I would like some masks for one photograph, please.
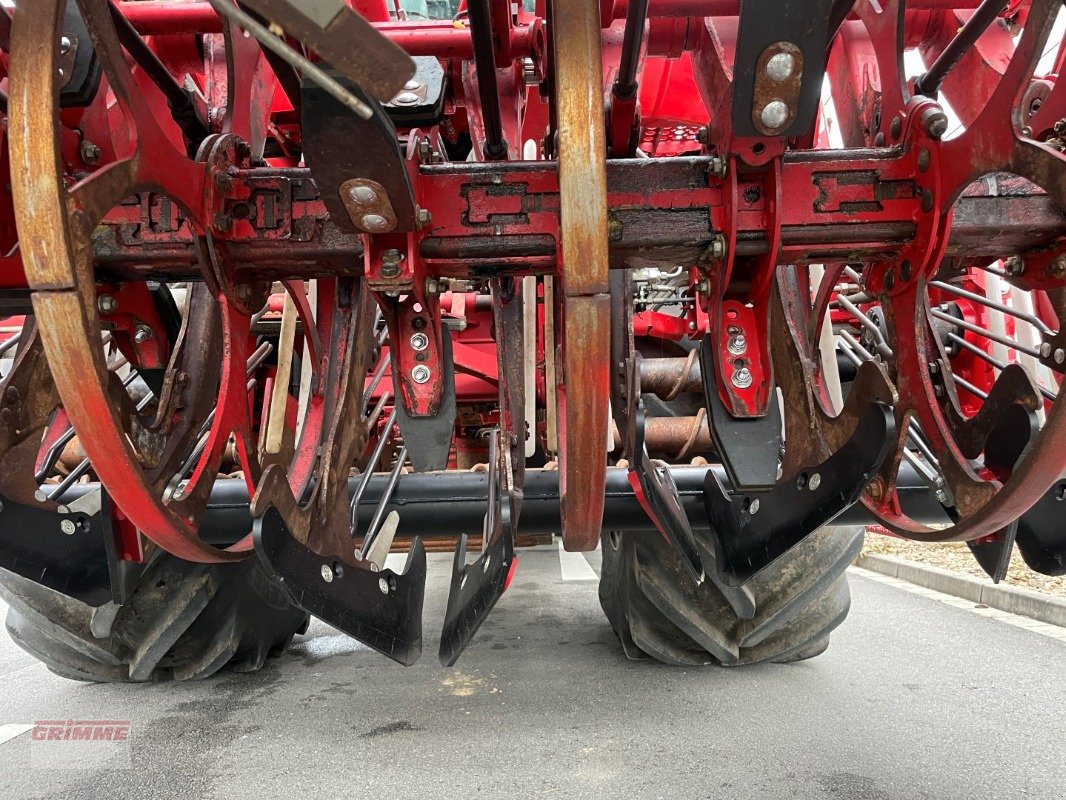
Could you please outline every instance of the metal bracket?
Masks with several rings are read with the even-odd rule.
[[[441,398],[435,413],[428,416],[415,416],[409,413],[406,406],[406,398],[397,379],[395,390],[397,419],[413,468],[418,472],[443,470],[447,467],[456,416],[456,404],[453,355],[450,331],[442,325],[440,338],[441,348]],[[394,356],[393,361],[394,369],[397,361]]]
[[[741,418],[735,417],[728,411],[722,402],[715,384],[714,341],[709,333],[700,344],[700,363],[709,427],[713,442],[733,485],[739,489],[763,489],[774,485],[777,479],[779,455],[782,443],[782,421],[776,387],[771,385],[766,416]]]
[[[834,0],[794,0],[785,4],[775,0],[745,0],[741,9],[733,76],[732,121],[734,131],[741,136],[799,136],[810,130],[813,124],[824,74],[829,36],[829,19]]]
[[[414,664],[422,653],[422,613],[426,575],[426,553],[420,537],[412,541],[404,571],[398,574],[389,569],[376,572],[368,568],[349,565],[318,555],[299,543],[289,532],[279,511],[272,506],[254,525],[255,550],[264,568],[275,580],[293,603],[377,651],[406,666]]]
[[[677,490],[667,470],[661,470],[651,458],[645,444],[645,413],[641,398],[639,356],[635,351],[632,319],[633,315],[632,277],[625,271],[615,271],[610,275],[611,305],[611,361],[614,368],[611,389],[611,404],[615,421],[622,439],[624,453],[629,462],[629,481],[643,509],[659,531],[677,549],[683,563],[698,585],[705,579],[704,569],[687,516],[681,506]]]
[[[517,566],[515,554],[510,500],[501,489],[501,480],[510,473],[510,449],[499,441],[503,434],[498,430],[490,442],[489,502],[483,528],[483,546],[481,555],[473,564],[466,565],[467,536],[463,534],[457,544],[439,654],[442,665],[449,667],[455,663],[510,584]]]
[[[891,450],[895,432],[895,422],[891,409],[880,403],[870,403],[863,412],[850,438],[824,462],[801,472],[793,479],[780,483],[768,491],[750,492],[733,500],[712,469],[707,471],[704,486],[704,502],[711,525],[711,538],[716,554],[716,568],[723,583],[732,586],[742,585],[783,554],[859,500],[865,487]]]

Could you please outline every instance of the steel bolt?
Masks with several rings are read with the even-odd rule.
[[[1025,270],[1025,261],[1020,255],[1012,255],[1004,261],[1004,265],[1008,273],[1015,276],[1023,274]]]
[[[61,529],[63,533],[69,535],[73,535],[76,531],[76,527],[73,521],[68,519],[64,519],[61,523]]]
[[[400,263],[404,258],[398,249],[387,249],[382,255],[381,277],[386,278],[393,278],[399,275],[400,271]]]
[[[412,105],[418,102],[418,95],[410,91],[401,91],[394,99],[394,103],[402,105]]]
[[[151,328],[145,325],[140,325],[135,328],[134,341],[139,344],[143,344],[154,337],[154,333]]]
[[[412,369],[411,376],[415,383],[424,384],[428,382],[431,376],[431,372],[429,368],[423,365],[417,365]]]
[[[726,242],[724,236],[719,234],[712,240],[711,247],[711,256],[716,259],[720,259],[725,257]]]
[[[423,87],[423,83],[413,78],[405,83],[404,89],[408,91],[414,91]]]
[[[422,228],[427,226],[431,223],[432,219],[431,213],[427,209],[421,208],[417,208],[417,219],[419,227]]]
[[[389,222],[385,217],[379,214],[370,213],[363,216],[360,221],[361,227],[370,232],[383,232],[389,230]]]
[[[1045,342],[1040,345],[1040,353],[1041,357],[1046,358],[1050,357],[1052,350],[1050,343]]]
[[[330,565],[324,563],[321,567],[321,575],[323,580],[328,583],[333,581],[334,577],[334,572]]]
[[[104,294],[99,296],[97,302],[98,309],[101,314],[108,315],[114,313],[116,310],[118,305],[117,301],[113,296]]]
[[[102,152],[99,146],[88,140],[83,140],[79,146],[79,153],[83,162],[87,164],[93,164],[101,158]]]
[[[818,489],[821,482],[821,478],[819,473],[815,473],[810,476],[808,482],[808,486],[809,490],[814,491]]]
[[[427,278],[425,282],[424,290],[427,295],[435,295],[440,293],[440,285],[438,280],[434,278]]]
[[[1066,362],[1066,350],[1060,349],[1055,349],[1053,356],[1055,363],[1060,365]]]
[[[789,116],[789,108],[782,100],[772,100],[764,106],[760,114],[760,118],[764,126],[770,129],[777,129],[783,126],[786,122]]]
[[[696,141],[702,144],[707,144],[709,141],[709,128],[706,126],[702,126],[697,129],[695,136]]]
[[[773,80],[779,82],[783,81],[789,78],[793,73],[795,65],[795,58],[790,52],[778,52],[767,61],[766,68],[767,75]]]
[[[413,334],[410,338],[410,343],[412,348],[417,351],[424,351],[428,346],[429,342],[428,337],[426,334],[420,332]]]
[[[730,353],[734,355],[740,355],[746,352],[747,346],[746,337],[742,334],[731,336],[727,344],[727,348]]]
[[[750,370],[746,367],[741,367],[734,372],[731,379],[732,384],[737,388],[741,389],[745,389],[751,386],[753,379]]]
[[[375,202],[378,198],[376,191],[372,187],[364,185],[358,185],[351,188],[349,193],[351,198],[359,204],[370,204]]]
[[[925,121],[925,131],[933,140],[939,140],[946,134],[948,127],[948,119],[946,115],[943,111],[933,111],[926,116]]]
[[[389,592],[389,584],[385,577],[380,577],[378,583],[379,588],[382,593],[387,595]]]
[[[69,53],[73,45],[73,41],[69,36],[63,35],[60,39],[59,45],[60,55],[65,56]]]
[[[753,498],[748,505],[748,512],[751,516],[757,514],[760,508],[760,500],[757,498]]]
[[[1066,276],[1066,254],[1057,257],[1050,263],[1049,270],[1053,277],[1060,278]]]

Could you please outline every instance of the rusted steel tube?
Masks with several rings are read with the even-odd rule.
[[[706,421],[705,413],[701,411],[698,415],[682,417],[653,417],[645,419],[645,443],[649,453],[654,456],[664,456],[677,462],[713,452],[714,448]],[[612,424],[613,447],[616,451],[622,447],[622,439],[617,427]]]
[[[654,394],[666,400],[672,400],[681,393],[699,393],[703,391],[698,358],[692,357],[699,351],[694,351],[690,357],[664,358],[649,358],[640,360],[641,391]]]

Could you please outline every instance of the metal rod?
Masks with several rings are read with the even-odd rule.
[[[955,383],[981,399],[987,399],[988,393],[980,389],[973,384],[961,377],[954,374],[952,374],[952,379]]]
[[[939,281],[932,281],[929,285],[987,307],[1015,317],[1034,326],[1045,336],[1054,335],[1054,331],[1035,315],[1014,308],[1005,304],[998,303],[978,294],[962,289],[951,284]]]
[[[358,507],[369,483],[374,467],[379,461],[389,437],[388,435],[396,421],[398,408],[394,405],[368,463],[365,471],[350,501],[351,527],[353,538],[356,534]]]
[[[863,312],[858,307],[842,296],[838,296],[837,299],[839,304],[859,320],[866,329],[869,330],[875,341],[875,346],[879,355],[886,359],[892,358],[893,353],[879,327]]]
[[[470,0],[468,4],[468,16],[470,24],[473,51],[485,138],[483,153],[487,160],[501,160],[507,158],[507,146],[503,133],[499,94],[494,59],[492,35],[492,18],[488,0]]]
[[[287,63],[303,73],[345,106],[362,118],[368,120],[373,117],[374,111],[370,106],[352,94],[339,83],[312,62],[295,51],[253,18],[225,0],[209,0],[210,4],[220,15],[233,21],[245,30],[265,48],[276,54]]]
[[[7,351],[18,345],[21,340],[21,332],[12,336],[2,344],[0,344],[0,355],[7,353]]]
[[[87,472],[90,466],[90,459],[86,457],[48,494],[47,499],[50,501],[56,501],[75,483]],[[147,395],[137,404],[136,411],[140,412],[154,399],[154,395],[150,390]]]
[[[902,454],[905,460],[932,486],[936,488],[943,488],[943,479],[933,473],[919,460],[917,456],[905,447]],[[927,448],[923,448],[919,445],[914,428],[914,423],[912,419],[906,434],[906,440],[925,455]],[[857,366],[872,358],[864,358],[847,347],[842,350],[846,356]],[[925,457],[935,467],[938,463],[935,458]]]
[[[1036,350],[974,324],[935,309],[930,309],[930,313],[933,317],[960,327],[971,332],[984,336],[990,340],[1038,359],[1040,358],[1040,353]]]
[[[954,343],[967,350],[996,369],[1002,370],[1006,368],[1008,364],[994,357],[977,346],[954,333],[948,332],[948,339]],[[1038,385],[1038,389],[1043,397],[1048,400],[1054,402],[1057,398],[1057,393],[1051,391],[1042,386]]]
[[[397,455],[396,462],[376,508],[360,551],[360,559],[364,561],[375,539],[380,529],[381,524],[387,512],[388,503],[396,488],[403,465],[407,457],[407,446],[403,445]]]
[[[939,91],[944,80],[965,54],[978,40],[993,22],[1008,7],[1008,0],[984,0],[930,67],[928,71],[915,81],[915,94],[935,97]]]

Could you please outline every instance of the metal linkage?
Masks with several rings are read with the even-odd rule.
[[[915,81],[915,93],[934,98],[938,93],[944,80],[950,72],[959,62],[967,51],[973,46],[989,27],[1010,5],[1009,0],[984,0],[981,4],[931,66],[927,72]]]
[[[287,45],[265,26],[227,0],[208,0],[213,8],[223,17],[231,20],[249,33],[264,47],[312,80],[342,104],[367,121],[373,117],[374,111],[369,105],[343,87],[339,82],[308,59]]]

